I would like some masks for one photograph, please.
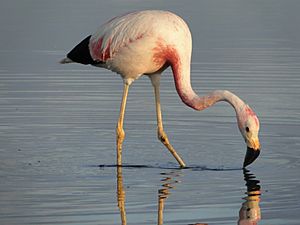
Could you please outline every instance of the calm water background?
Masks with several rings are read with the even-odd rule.
[[[117,15],[139,9],[164,9],[174,11],[183,17],[190,26],[193,36],[192,84],[195,90],[202,95],[214,89],[227,89],[233,91],[253,107],[261,121],[261,156],[249,169],[260,180],[261,192],[260,208],[262,219],[258,224],[289,225],[299,225],[300,213],[299,175],[300,171],[300,38],[299,21],[300,1],[292,0],[239,1],[235,0],[171,1],[138,1],[130,0],[44,1],[30,0],[22,1],[12,0],[1,3],[0,12],[0,213],[0,224],[99,224],[108,225],[121,223],[117,202],[117,176],[115,167],[106,167],[115,163],[115,128],[121,96],[122,83],[118,75],[102,69],[78,65],[61,65],[57,63],[77,42],[94,31],[100,24]],[[191,224],[203,222],[210,224],[236,224],[247,188],[241,168],[246,148],[237,128],[233,109],[227,103],[220,103],[210,109],[200,112],[194,111],[182,104],[175,90],[171,70],[166,70],[163,76],[161,90],[165,128],[173,145],[192,169],[178,170],[175,161],[156,138],[156,122],[153,92],[149,81],[146,77],[136,81],[130,90],[125,123],[126,139],[124,145],[123,161],[127,165],[148,165],[143,168],[128,167],[123,169],[123,181],[126,198],[125,204],[128,224],[155,224],[157,220],[158,191],[164,183],[166,176],[173,180],[168,197],[165,201],[164,224]]]

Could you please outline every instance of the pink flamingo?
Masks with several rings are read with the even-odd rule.
[[[259,121],[253,110],[238,97],[232,93],[226,90],[216,90],[205,96],[198,96],[192,88],[190,80],[190,69],[192,46],[192,40],[190,31],[184,20],[178,16],[168,11],[152,10],[138,11],[114,18],[102,25],[96,33],[87,37],[70,51],[67,55],[61,62],[62,64],[76,62],[105,68],[120,74],[123,80],[124,86],[119,118],[116,129],[117,159],[117,165],[122,166],[122,144],[125,137],[125,133],[123,127],[123,123],[127,97],[129,88],[133,81],[144,75],[149,77],[154,88],[156,106],[158,139],[165,145],[179,163],[181,167],[185,167],[185,163],[172,146],[163,128],[160,99],[160,80],[161,74],[167,67],[171,66],[173,73],[176,89],[181,99],[187,106],[200,111],[211,106],[218,101],[227,101],[235,110],[239,129],[247,145],[247,150],[244,162],[244,167],[252,163],[258,156],[260,152],[260,145],[258,136],[259,128]]]

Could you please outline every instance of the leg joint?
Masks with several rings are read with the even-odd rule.
[[[124,139],[125,137],[125,133],[124,129],[118,126],[117,126],[116,130],[116,134],[118,139]]]
[[[158,130],[158,139],[164,144],[168,144],[169,142],[168,138],[166,134],[163,130],[159,129]]]

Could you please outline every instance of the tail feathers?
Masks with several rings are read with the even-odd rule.
[[[67,57],[63,59],[58,63],[65,64],[69,63],[73,63],[75,62]]]
[[[66,56],[67,57],[63,59],[59,62],[62,64],[73,63],[80,63],[85,65],[89,64],[97,66],[100,64],[103,64],[103,62],[95,61],[91,56],[89,48],[89,43],[91,36],[90,34],[88,37],[87,37],[83,40],[70,51]]]

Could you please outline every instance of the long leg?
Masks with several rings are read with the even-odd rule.
[[[185,167],[185,163],[177,153],[173,147],[170,143],[166,134],[164,131],[163,127],[161,111],[160,96],[160,74],[154,74],[150,76],[151,81],[154,88],[155,98],[156,106],[157,122],[157,126],[158,138],[167,148],[170,152],[175,158],[180,165],[180,167]]]
[[[130,82],[128,82],[124,80],[123,95],[121,104],[120,109],[120,113],[116,129],[116,135],[117,153],[117,165],[120,166],[122,165],[122,145],[125,138],[125,133],[123,127],[124,116],[125,112],[126,104]]]

